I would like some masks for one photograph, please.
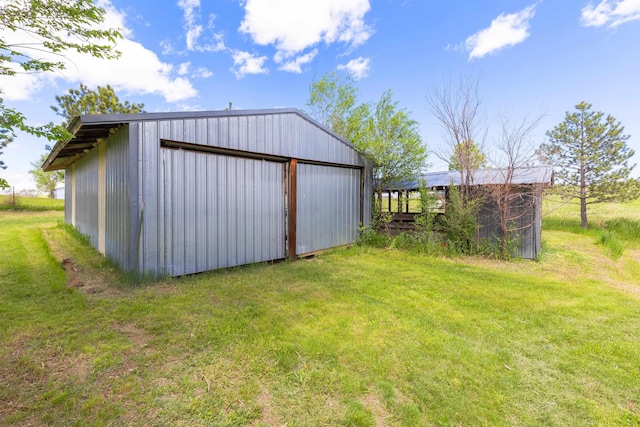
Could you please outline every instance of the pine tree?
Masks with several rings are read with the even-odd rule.
[[[563,195],[568,198],[576,198],[580,201],[581,223],[583,228],[588,228],[587,205],[605,202],[624,202],[634,200],[640,196],[640,186],[637,180],[631,178],[630,174],[635,166],[628,163],[635,152],[627,147],[626,142],[631,136],[624,134],[624,127],[611,115],[604,117],[604,113],[591,111],[592,105],[583,101],[575,106],[576,111],[571,113],[567,112],[564,121],[546,133],[548,141],[540,146],[539,153],[541,160],[555,167],[556,181]]]

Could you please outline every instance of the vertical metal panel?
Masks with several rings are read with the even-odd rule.
[[[532,193],[527,193],[525,189],[522,196],[526,198],[531,198],[531,200],[519,206],[512,206],[509,216],[514,219],[511,222],[510,227],[516,231],[511,232],[511,237],[517,245],[512,256],[518,256],[527,259],[534,259],[538,254],[541,243],[541,198]],[[478,217],[478,235],[481,240],[486,240],[491,243],[499,245],[502,234],[497,204],[490,200],[486,200],[483,205]]]
[[[297,255],[341,245],[353,243],[357,239],[360,216],[360,176],[361,170],[356,169],[304,164],[298,164],[297,199]]]
[[[208,135],[208,120],[205,118],[200,118],[195,121],[195,133],[193,136],[193,141],[187,141],[190,142],[205,145]]]
[[[104,255],[106,255],[105,235],[106,227],[106,146],[107,142],[102,142],[97,146],[98,152],[98,177],[97,175],[98,186],[98,251]]]
[[[75,203],[76,213],[75,224],[79,231],[89,236],[90,242],[94,247],[98,248],[98,182],[97,178],[98,174],[98,150],[94,148],[88,153],[77,161],[75,165],[75,184],[76,188],[75,195]]]
[[[151,121],[142,123],[143,135],[140,145],[142,150],[139,187],[142,198],[141,209],[142,225],[140,251],[138,263],[139,271],[156,271],[160,258],[160,252],[161,242],[159,242],[158,227],[159,219],[162,215],[161,208],[158,203],[160,193],[159,188],[160,166],[159,149],[159,123]]]
[[[268,260],[284,258],[284,193],[282,184],[284,177],[281,163],[162,148],[160,153],[171,175],[166,175],[163,188],[166,212],[170,212],[171,221],[165,221],[165,235],[170,236],[171,250],[163,271],[174,276]],[[279,229],[280,235],[275,239],[272,232]]]
[[[184,251],[185,255],[184,262],[186,271],[198,271],[196,267],[197,263],[197,257],[196,216],[197,212],[196,199],[196,187],[198,181],[204,181],[205,177],[196,176],[196,153],[187,151],[184,154],[184,164],[183,175],[185,178],[184,185],[177,191],[182,191],[184,195],[184,213],[183,217],[184,225]],[[206,233],[206,228],[201,231]]]
[[[250,126],[255,126],[254,121],[252,116],[239,116],[237,121],[236,130],[237,134],[236,139],[236,149],[244,151],[256,151],[250,149],[254,148],[255,141],[251,141],[251,148],[250,146],[250,142],[248,138],[248,130]]]
[[[207,218],[207,209],[208,205],[207,196],[207,188],[209,180],[209,172],[207,169],[207,158],[211,156],[195,156],[194,178],[195,184],[195,219],[194,223],[196,260],[195,267],[196,271],[204,271],[207,266],[208,251],[207,244],[207,237],[209,229]]]
[[[197,143],[196,132],[196,119],[183,119],[183,134],[180,140],[186,142],[193,143]]]
[[[65,222],[68,224],[72,224],[72,210],[73,206],[72,201],[73,189],[72,166],[70,166],[65,169]]]
[[[122,268],[127,269],[131,268],[130,264],[130,242],[129,238],[130,228],[130,213],[129,206],[130,202],[129,185],[129,127],[122,127],[105,142],[106,155],[105,164],[105,204],[104,208],[105,218],[105,254]]]

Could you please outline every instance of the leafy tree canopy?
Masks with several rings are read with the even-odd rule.
[[[64,118],[67,123],[72,117],[84,114],[103,114],[126,113],[136,113],[143,112],[144,103],[131,103],[128,101],[121,102],[113,89],[110,85],[103,87],[98,86],[96,91],[90,90],[85,84],[80,84],[79,89],[69,89],[68,94],[54,97],[59,106],[51,106],[52,110]]]
[[[357,104],[358,91],[351,79],[341,78],[333,72],[324,75],[310,84],[310,97],[306,105],[310,108],[310,115],[336,133],[348,140],[360,151],[374,162],[374,174],[377,190],[388,184],[410,178],[414,178],[424,167],[427,156],[427,152],[419,134],[417,122],[411,119],[407,111],[398,107],[398,103],[393,101],[391,90],[385,92],[375,106],[367,103]]]
[[[310,86],[310,95],[307,105],[310,109],[309,114],[324,126],[345,138],[349,139],[350,134],[354,131],[350,126],[360,124],[359,121],[355,122],[353,117],[355,113],[358,93],[356,88],[352,79],[339,76],[334,72],[324,74],[319,80],[314,80]]]
[[[615,201],[622,202],[634,200],[640,196],[640,187],[637,180],[631,178],[630,173],[636,165],[629,162],[634,153],[625,143],[631,136],[624,134],[624,128],[613,116],[591,110],[592,105],[583,101],[575,106],[576,111],[566,113],[565,120],[546,133],[548,141],[540,146],[539,155],[542,161],[554,166],[556,170],[556,182],[561,185],[560,189],[566,197],[579,199],[581,206],[581,219],[583,229],[588,227],[587,204]]]
[[[41,166],[45,161],[50,153],[48,151],[40,156],[38,161],[31,162],[33,169],[29,170],[29,174],[33,176],[36,186],[39,191],[46,192],[52,197],[54,191],[58,185],[64,182],[64,171],[60,170],[50,172],[46,172],[42,170]]]
[[[389,90],[383,93],[372,114],[367,117],[365,123],[365,132],[361,137],[353,141],[354,145],[366,155],[375,161],[374,176],[378,190],[386,186],[403,180],[415,178],[424,168],[427,157],[427,152],[418,130],[418,123],[409,117],[409,113],[404,109],[400,109],[397,102],[392,100],[393,92]]]
[[[63,70],[65,66],[64,55],[70,50],[100,58],[110,59],[116,58],[120,53],[112,48],[117,39],[122,37],[118,29],[104,28],[104,9],[97,6],[90,0],[5,0],[0,3],[0,48],[0,75],[11,76],[21,73],[36,73]],[[21,112],[5,105],[0,98],[0,147],[4,147],[14,139],[19,130],[54,141],[71,137],[64,129],[51,123],[43,126],[32,126],[27,123],[27,119]]]
[[[469,140],[455,144],[453,152],[449,160],[449,170],[461,170],[466,171],[484,168],[488,163],[487,157],[473,140]]]
[[[28,42],[21,37],[17,37],[15,42],[0,38],[0,75],[14,75],[21,72],[40,72],[65,69],[65,61],[52,59],[71,50],[100,58],[111,59],[118,56],[119,52],[111,50],[117,39],[122,37],[117,29],[103,29],[104,15],[105,11],[94,4],[92,0],[7,0],[0,5],[0,14],[3,28],[19,35],[29,34]],[[55,55],[42,55],[44,51]]]

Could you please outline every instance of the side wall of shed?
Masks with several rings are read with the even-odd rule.
[[[70,223],[74,226],[82,233],[88,236],[91,243],[94,247],[98,248],[98,232],[99,234],[98,222],[98,150],[94,148],[88,153],[72,165],[69,169],[71,172],[72,190],[70,196],[70,202],[65,209],[69,209]]]
[[[88,236],[93,246],[124,269],[131,269],[129,236],[130,232],[129,189],[128,126],[117,129],[109,138],[99,144],[65,170],[65,221],[74,226],[82,233]]]
[[[127,270],[132,268],[130,254],[132,250],[129,239],[131,230],[130,207],[130,202],[129,143],[129,132],[128,125],[120,128],[106,140],[105,153],[104,186],[105,184],[104,223],[105,236],[104,241],[104,254],[115,262],[122,268]]]
[[[519,199],[521,205],[517,205],[511,209],[510,216],[512,219],[510,226],[514,231],[511,233],[511,237],[513,246],[513,256],[529,259],[533,259],[537,257],[541,246],[541,198],[533,193],[528,191],[524,191]],[[479,238],[493,244],[498,244],[502,235],[497,205],[492,201],[486,201],[478,215],[478,222],[479,228],[478,232]]]

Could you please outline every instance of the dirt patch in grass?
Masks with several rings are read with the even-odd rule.
[[[123,291],[111,285],[117,280],[115,268],[100,268],[86,267],[77,261],[72,248],[67,245],[63,244],[63,241],[53,234],[56,230],[43,229],[42,234],[49,247],[51,255],[58,261],[67,275],[67,286],[80,290],[83,294],[105,297],[121,295]]]
[[[143,348],[147,346],[148,342],[152,339],[152,335],[134,325],[130,324],[112,324],[112,328],[116,330],[127,337],[132,343],[134,348]]]
[[[276,426],[287,425],[284,423],[272,412],[272,397],[270,393],[267,389],[263,387],[260,393],[257,398],[257,404],[262,408],[261,417],[253,422],[252,422],[251,426],[263,425]]]
[[[387,411],[377,395],[370,392],[361,399],[361,403],[370,410],[374,417],[376,427],[383,427],[388,425],[389,423],[390,414]]]

